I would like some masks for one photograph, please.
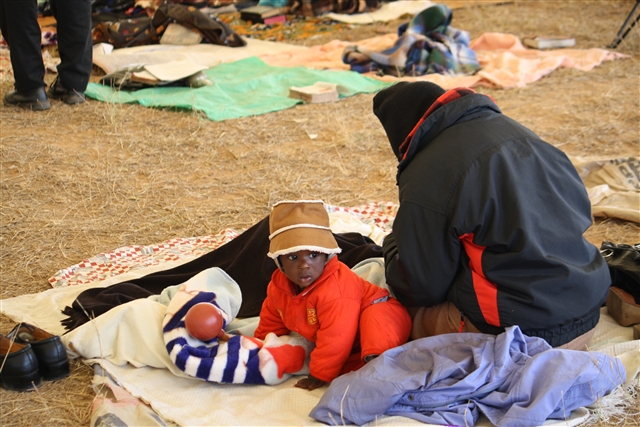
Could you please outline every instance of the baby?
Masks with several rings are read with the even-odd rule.
[[[262,340],[270,331],[279,336],[288,334],[293,331],[316,343],[310,355],[310,376],[297,382],[296,387],[312,390],[322,386],[340,375],[357,369],[386,350],[406,343],[411,330],[411,319],[405,308],[384,289],[363,279],[338,259],[337,254],[341,251],[329,227],[329,217],[323,202],[318,200],[281,201],[274,206],[270,216],[270,246],[268,256],[274,260],[278,268],[273,274],[267,289],[267,295],[261,310],[259,323],[254,336]]]

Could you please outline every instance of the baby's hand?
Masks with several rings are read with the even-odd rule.
[[[308,377],[300,380],[296,383],[295,387],[300,388],[302,388],[310,391],[321,387],[325,384],[325,382],[314,377],[310,375]]]

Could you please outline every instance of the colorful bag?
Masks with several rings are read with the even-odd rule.
[[[410,22],[400,25],[398,29],[398,38],[393,46],[381,52],[376,52],[356,45],[346,46],[342,56],[343,62],[350,65],[351,70],[362,73],[367,72],[399,76],[416,76],[435,73],[444,74],[473,74],[481,68],[475,53],[469,46],[470,36],[468,32],[451,27],[452,11],[449,7],[443,4],[436,4],[416,14]]]

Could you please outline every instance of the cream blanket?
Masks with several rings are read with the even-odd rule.
[[[576,157],[571,160],[580,175],[587,189],[592,207],[592,214],[596,217],[613,217],[635,222],[640,224],[640,157],[630,157],[613,159],[598,157]]]
[[[115,308],[62,337],[70,354],[98,367],[94,381],[97,394],[91,426],[104,425],[107,419],[125,426],[146,425],[323,425],[307,416],[312,408],[318,403],[326,388],[309,391],[295,388],[296,376],[276,385],[217,384],[196,379],[176,367],[167,352],[160,328],[173,294],[168,290],[162,295],[134,301]],[[185,253],[191,254],[194,248],[191,240],[185,238],[183,244],[158,244],[156,257],[146,258],[150,249],[121,248],[108,254],[103,254],[61,272],[52,282],[62,286],[39,293],[3,300],[0,306],[2,313],[13,320],[32,323],[55,334],[63,334],[61,310],[88,288],[106,286],[130,278],[139,277],[189,261],[194,256],[176,257],[185,246]],[[603,307],[601,319],[591,344],[593,350],[620,357],[634,381],[629,386],[635,394],[639,386],[637,374],[640,363],[640,340],[633,340],[633,329],[617,325]],[[373,203],[355,208],[334,208],[330,215],[334,232],[357,231],[379,243],[391,225],[396,207],[392,204]],[[381,258],[364,261],[354,268],[357,273],[374,283],[384,286],[384,271]],[[226,329],[251,336],[257,324],[258,318],[235,319]],[[632,396],[623,389],[616,396],[617,402],[601,399],[594,411],[600,415]],[[384,416],[371,425],[425,425],[407,418]],[[584,421],[591,415],[585,408],[573,412],[568,419],[554,424],[571,427]],[[115,269],[100,271],[103,279],[91,282],[90,278],[106,264]],[[89,283],[80,284],[72,279],[76,273]],[[138,266],[129,265],[132,253],[139,253],[140,257],[133,257]],[[196,240],[208,241],[212,236],[204,236]],[[160,262],[164,256],[174,261]]]

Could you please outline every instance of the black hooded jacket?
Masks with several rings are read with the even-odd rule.
[[[591,208],[586,190],[574,167],[564,153],[542,140],[530,130],[504,115],[493,101],[485,95],[471,93],[440,106],[428,115],[416,130],[398,167],[399,206],[392,233],[385,239],[384,250],[388,283],[399,300],[407,306],[433,306],[450,300],[483,332],[497,334],[509,326],[518,325],[526,335],[542,337],[553,346],[565,344],[595,327],[610,284],[608,267],[596,247],[584,239],[583,233],[591,225]],[[383,125],[407,117],[390,102],[374,111]]]

